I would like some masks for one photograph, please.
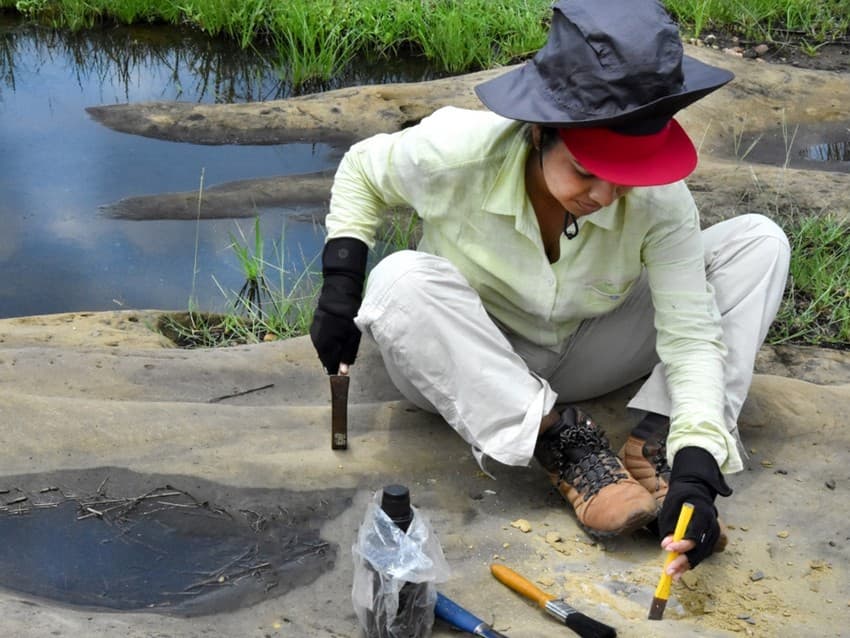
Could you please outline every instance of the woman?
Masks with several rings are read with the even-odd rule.
[[[547,42],[531,62],[475,88],[489,112],[444,108],[401,133],[374,136],[353,146],[342,161],[334,181],[323,262],[324,282],[310,336],[328,373],[346,373],[355,357],[361,330],[375,339],[394,384],[416,405],[439,413],[472,447],[480,463],[485,455],[507,464],[526,465],[536,457],[589,532],[601,536],[626,533],[657,519],[663,547],[683,553],[668,569],[676,577],[711,554],[721,536],[714,499],[731,494],[723,475],[742,470],[736,422],[750,384],[754,359],[781,300],[790,256],[786,237],[776,225],[760,215],[740,216],[701,232],[696,207],[683,179],[696,168],[696,149],[672,115],[731,80],[732,74],[684,56],[677,26],[655,0],[557,1]],[[648,379],[628,405],[643,415],[617,456],[590,417],[570,404],[617,389],[648,374]],[[367,252],[386,206],[411,205],[423,220],[423,238],[417,250],[397,252],[375,266],[361,302]],[[689,500],[696,508],[684,540],[674,544],[671,535],[681,504]]]

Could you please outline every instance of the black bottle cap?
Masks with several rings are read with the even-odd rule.
[[[384,487],[381,502],[381,508],[389,517],[393,522],[406,532],[413,518],[413,514],[410,504],[410,496],[408,488],[401,485],[394,484]]]

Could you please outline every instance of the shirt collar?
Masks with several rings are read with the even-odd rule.
[[[495,214],[515,217],[515,227],[518,231],[530,237],[539,232],[533,209],[525,189],[525,164],[531,147],[521,129],[510,142],[503,161],[492,185],[483,202],[483,210]]]
[[[618,210],[625,196],[619,198],[607,207],[602,208],[591,214],[580,217],[578,221],[580,226],[584,223],[589,223],[601,228],[609,230],[615,227]]]
[[[525,189],[525,164],[531,147],[521,130],[511,141],[493,184],[484,200],[483,209],[490,213],[516,217],[515,228],[524,234],[530,236],[539,232],[533,209]],[[615,227],[618,209],[626,196],[616,199],[612,204],[589,215],[578,218],[579,227],[586,223],[609,230]]]

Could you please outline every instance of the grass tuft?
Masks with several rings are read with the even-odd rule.
[[[784,343],[850,349],[850,222],[830,216],[804,218],[794,222],[786,229],[790,238],[792,248],[789,282],[776,319],[768,335],[767,342],[775,345]]]

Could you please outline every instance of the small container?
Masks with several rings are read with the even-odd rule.
[[[444,580],[448,577],[448,569],[441,548],[426,519],[411,506],[409,490],[403,485],[389,485],[377,493],[368,508],[353,551],[355,562],[355,575],[352,596],[355,610],[366,638],[423,638],[430,636],[434,620],[434,609],[436,602],[436,582]]]

